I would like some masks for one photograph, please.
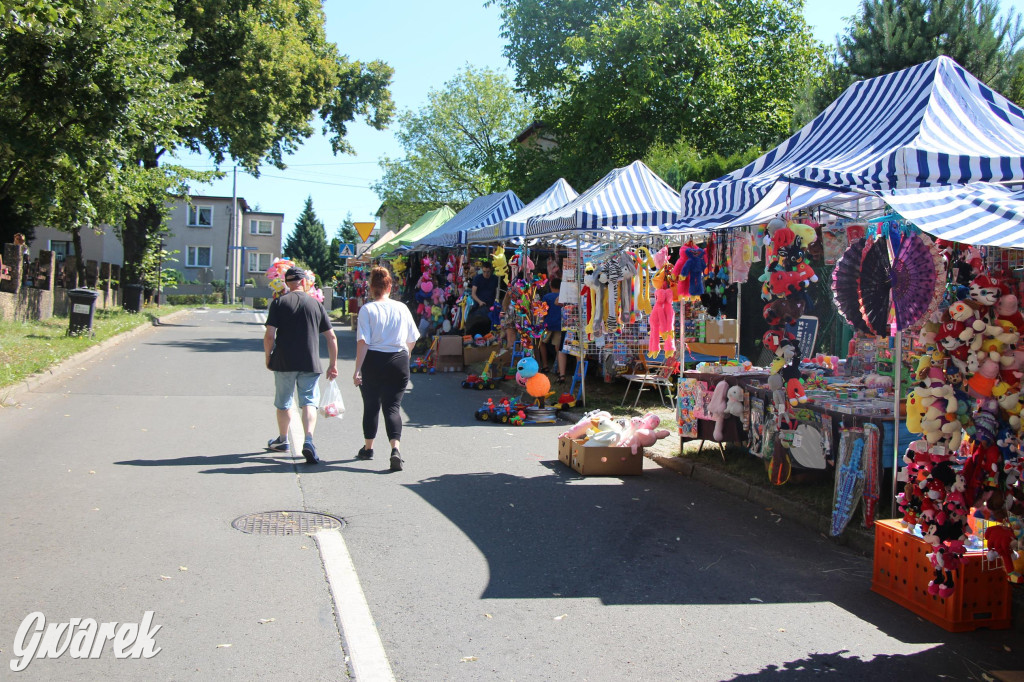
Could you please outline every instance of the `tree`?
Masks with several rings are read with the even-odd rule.
[[[173,16],[169,0],[137,0],[129,13],[99,0],[74,0],[58,8],[43,2],[19,3],[36,11],[34,15],[8,10],[0,24],[0,96],[6,104],[0,111],[0,205],[5,231],[30,232],[35,224],[48,224],[70,232],[119,220],[128,208],[144,201],[157,185],[165,191],[174,184],[161,174],[140,169],[132,162],[140,140],[148,138],[172,145],[176,127],[194,122],[195,83],[178,77],[178,55],[184,44],[184,28]],[[12,16],[33,18],[14,22]],[[185,177],[205,177],[195,172]]]
[[[311,123],[315,115],[322,119],[335,153],[349,153],[353,150],[345,138],[347,125],[359,116],[379,130],[389,122],[394,110],[388,87],[393,70],[379,60],[364,64],[340,55],[336,45],[325,39],[323,10],[319,0],[174,0],[174,15],[181,21],[188,37],[179,59],[181,68],[178,79],[197,83],[198,91],[193,106],[200,108],[195,122],[177,127],[181,144],[164,144],[158,139],[147,139],[136,158],[136,165],[146,169],[158,168],[165,153],[180,148],[208,152],[218,164],[229,158],[256,176],[263,161],[283,169],[285,157],[315,132]],[[122,235],[125,257],[125,280],[137,281],[147,235],[158,228],[167,209],[163,200],[142,205],[126,219]]]
[[[428,103],[417,111],[408,110],[399,115],[397,137],[405,152],[403,159],[381,158],[380,163],[383,175],[373,188],[381,199],[389,204],[430,202],[436,207],[444,203],[465,203],[476,197],[507,189],[513,151],[508,143],[533,119],[533,110],[523,97],[515,93],[510,78],[490,69],[467,66],[439,90],[431,90],[428,95]]]
[[[323,277],[334,276],[344,266],[345,262],[340,256],[340,250],[341,244],[358,244],[361,240],[352,220],[352,215],[350,211],[339,226],[336,236],[331,241],[329,247],[329,251],[331,259],[331,264],[328,271],[323,272]]]
[[[328,278],[334,275],[333,258],[328,246],[324,224],[317,218],[311,197],[307,197],[303,211],[298,218],[294,229],[287,239],[284,248],[284,255],[290,259],[305,262],[318,275],[323,278]]]
[[[1014,86],[1022,68],[1021,42],[1024,37],[1020,15],[1011,8],[1005,16],[1000,16],[998,0],[864,0],[859,15],[853,18],[846,33],[838,40],[838,49],[851,80],[870,78],[902,69],[945,55],[952,58],[985,83],[1016,101],[1021,101],[1022,92]]]
[[[517,68],[517,84],[542,105],[540,116],[558,143],[556,151],[523,151],[524,156],[547,157],[552,169],[578,187],[588,185],[612,168],[642,157],[656,142],[671,144],[683,137],[701,154],[732,154],[753,147],[765,148],[789,132],[793,98],[813,56],[821,52],[803,18],[800,0],[739,0],[727,3],[707,3],[690,0],[630,0],[587,2],[572,0],[493,0],[502,8],[503,36],[509,41],[504,53]]]
[[[684,140],[680,139],[671,145],[657,143],[649,149],[643,160],[654,172],[676,190],[680,190],[687,182],[706,182],[720,177],[732,171],[747,165],[761,156],[761,150],[754,148],[726,156],[716,153],[702,155]]]

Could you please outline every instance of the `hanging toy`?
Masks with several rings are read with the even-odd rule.
[[[495,249],[491,257],[491,262],[494,274],[501,279],[507,284],[509,272],[508,267],[508,262],[506,258],[503,245],[498,245]]]

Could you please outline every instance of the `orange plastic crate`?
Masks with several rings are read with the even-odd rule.
[[[876,523],[875,543],[872,590],[901,605],[933,623],[951,632],[962,632],[980,628],[1007,629],[1012,626],[1012,602],[1009,582],[1000,562],[985,561],[984,552],[969,552],[964,558],[963,566],[955,572],[956,590],[950,598],[942,599],[927,592],[927,585],[934,575],[933,568],[927,556],[931,549],[930,545],[906,530],[895,520],[883,520]]]

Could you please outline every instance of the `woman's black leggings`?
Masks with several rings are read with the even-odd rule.
[[[410,377],[409,355],[404,352],[392,353],[368,350],[361,369],[362,379],[360,390],[363,401],[363,433],[365,439],[373,439],[377,436],[379,412],[383,412],[386,432],[389,440],[400,440],[402,432],[402,422],[400,412],[401,402]]]

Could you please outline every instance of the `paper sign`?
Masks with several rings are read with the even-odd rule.
[[[376,224],[375,222],[354,222],[354,226],[356,230],[363,242],[367,241]]]

